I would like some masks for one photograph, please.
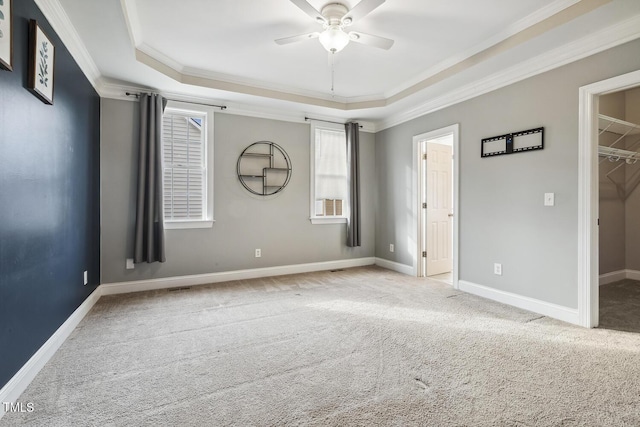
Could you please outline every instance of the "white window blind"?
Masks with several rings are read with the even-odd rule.
[[[164,217],[165,221],[182,221],[205,220],[207,215],[206,188],[207,177],[206,152],[206,115],[189,114],[166,110],[163,119],[162,141],[163,145],[163,183]]]
[[[345,214],[341,207],[337,209],[338,204],[345,207],[348,194],[347,167],[346,138],[345,130],[329,129],[316,127],[315,132],[315,196],[316,215],[336,215],[341,216]],[[327,212],[327,206],[331,207],[332,212]]]

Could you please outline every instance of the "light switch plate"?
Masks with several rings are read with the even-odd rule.
[[[545,193],[544,196],[544,206],[554,206],[555,202],[555,193]]]
[[[130,259],[126,259],[126,269],[133,269],[135,268],[134,261],[133,259],[129,258]]]

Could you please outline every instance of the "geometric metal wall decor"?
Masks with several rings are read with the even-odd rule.
[[[292,172],[291,159],[281,146],[269,141],[260,141],[252,144],[245,148],[239,157],[237,163],[237,175],[244,188],[254,194],[264,196],[272,195],[278,193],[284,189],[289,182]]]
[[[543,149],[544,143],[544,127],[538,128],[487,138],[481,140],[481,157],[486,157],[513,153],[527,151]]]

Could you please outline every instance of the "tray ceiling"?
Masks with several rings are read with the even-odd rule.
[[[275,44],[274,39],[323,29],[288,0],[184,0],[180,2],[164,0],[132,0],[89,2],[82,0],[58,0],[105,82],[149,88],[172,93],[251,104],[261,108],[298,109],[340,117],[356,116],[373,120],[408,109],[460,86],[487,77],[513,65],[640,15],[640,3],[636,0],[457,0],[445,1],[389,0],[353,25],[350,29],[394,39],[396,43],[388,51],[352,42],[334,56],[332,68],[327,53],[316,38],[285,46]],[[327,1],[308,0],[319,11]],[[351,9],[359,0],[344,0],[343,4]]]

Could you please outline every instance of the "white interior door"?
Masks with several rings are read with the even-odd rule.
[[[453,215],[452,172],[452,146],[429,141],[426,141],[426,180],[425,191],[426,209],[423,209],[426,217],[424,234],[426,253],[424,261],[426,276],[431,276],[451,272],[453,264],[453,253],[452,248],[453,238],[452,219]]]

